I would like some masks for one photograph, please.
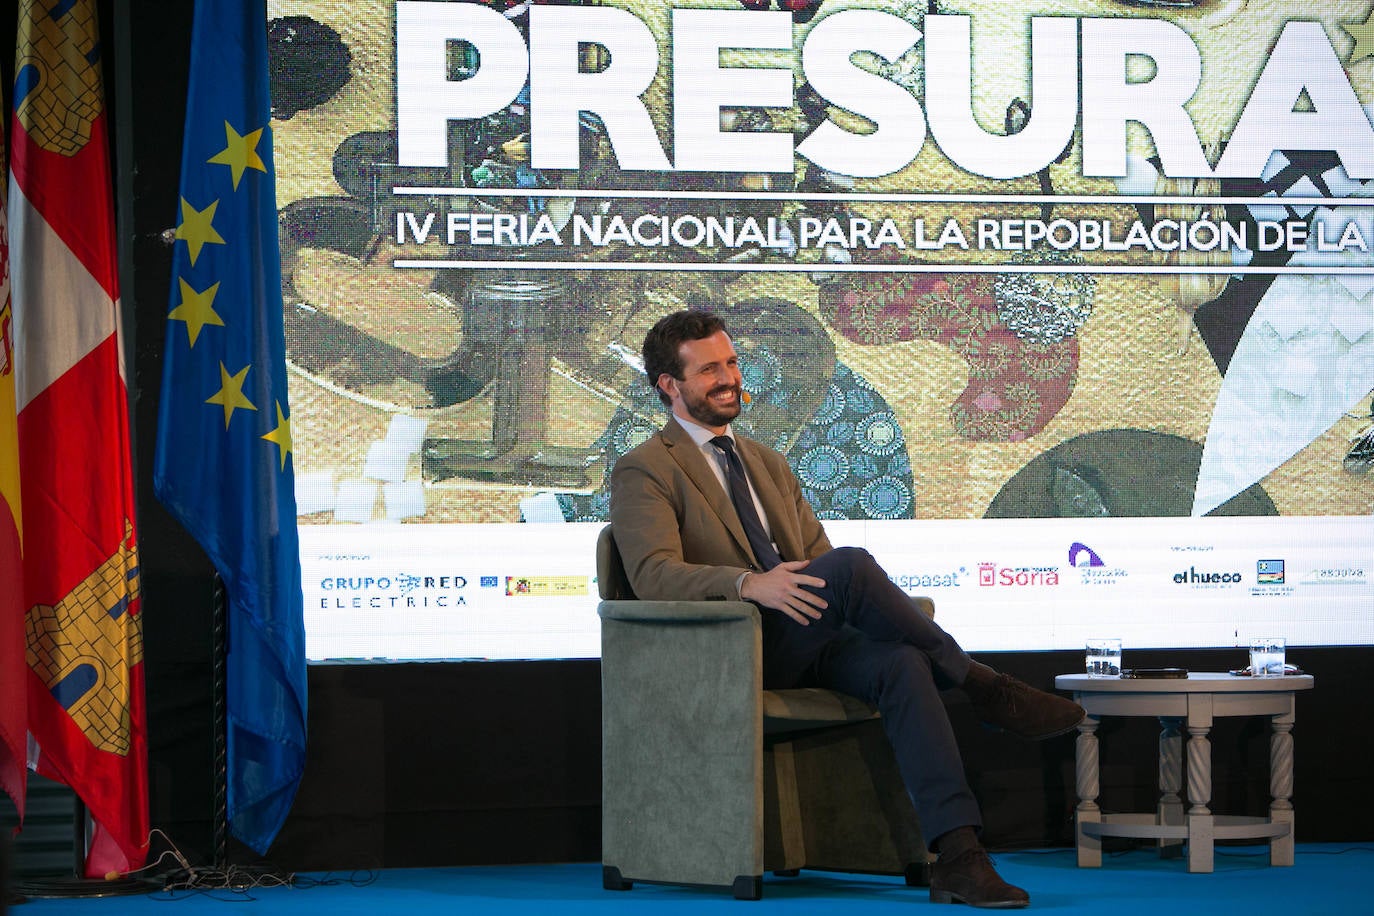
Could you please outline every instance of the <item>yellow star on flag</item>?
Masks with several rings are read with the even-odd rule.
[[[228,428],[233,411],[237,409],[246,409],[256,411],[257,409],[242,392],[242,386],[251,365],[245,367],[235,375],[231,376],[221,360],[220,369],[222,388],[206,400],[206,404],[218,404],[223,407],[226,430]]]
[[[252,168],[266,173],[266,167],[256,151],[257,145],[261,138],[263,131],[262,127],[245,135],[240,135],[226,120],[225,125],[227,147],[208,160],[208,163],[226,165],[231,168],[233,184],[235,191],[246,168]]]
[[[213,302],[221,283],[216,282],[204,291],[196,291],[185,279],[178,278],[182,301],[169,314],[169,320],[181,320],[185,322],[190,346],[194,349],[199,333],[206,324],[224,327],[224,321],[213,309]]]
[[[212,225],[218,202],[214,201],[206,209],[197,211],[183,197],[180,202],[181,206],[182,221],[176,228],[174,237],[187,243],[191,262],[194,266],[204,244],[227,244]]]
[[[260,437],[274,443],[279,447],[281,468],[284,472],[285,462],[288,454],[292,452],[293,443],[289,418],[284,415],[280,402],[275,402],[276,406],[277,424],[276,428]]]
[[[1340,27],[1355,39],[1355,45],[1346,61],[1347,67],[1367,57],[1374,56],[1374,10],[1363,22],[1342,22]]]

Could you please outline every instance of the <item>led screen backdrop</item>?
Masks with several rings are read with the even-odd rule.
[[[597,655],[593,549],[614,461],[660,426],[665,414],[637,368],[643,332],[668,311],[702,305],[720,310],[734,334],[751,403],[737,425],[786,454],[835,542],[866,545],[906,590],[935,597],[942,622],[971,649],[1073,648],[1087,636],[1120,635],[1128,646],[1233,646],[1272,632],[1296,645],[1374,643],[1371,392],[1374,387],[1374,126],[1374,23],[1369,2],[1294,6],[1279,0],[993,2],[989,0],[539,3],[271,0],[274,126],[309,652],[312,658],[541,658]]]

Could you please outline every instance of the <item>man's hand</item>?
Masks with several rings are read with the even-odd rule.
[[[771,609],[780,610],[802,625],[808,625],[814,619],[820,619],[822,610],[828,605],[826,601],[801,586],[823,587],[826,583],[822,579],[799,572],[808,565],[808,561],[786,561],[765,573],[751,573],[745,576],[740,585],[741,598]]]

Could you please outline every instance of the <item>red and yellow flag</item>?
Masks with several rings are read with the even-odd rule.
[[[149,837],[142,629],[127,397],[119,335],[119,295],[107,124],[95,0],[73,0],[59,5],[21,0],[16,57],[9,206],[17,421],[24,570],[23,606],[29,730],[38,748],[36,769],[74,789],[96,823],[85,868],[87,877],[104,877],[142,867]]]
[[[13,320],[10,292],[9,241],[4,214],[4,187],[0,185],[0,789],[10,796],[18,810],[21,822],[24,815],[26,739],[26,679],[21,532],[21,508],[14,371]]]

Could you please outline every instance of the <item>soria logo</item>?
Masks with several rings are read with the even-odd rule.
[[[1059,567],[999,567],[994,563],[979,563],[978,584],[986,587],[999,586],[1022,587],[1045,586],[1057,586],[1059,582]]]

